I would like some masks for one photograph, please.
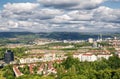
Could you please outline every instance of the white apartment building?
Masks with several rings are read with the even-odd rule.
[[[21,61],[20,62],[21,64],[28,63],[41,62],[42,60],[43,59],[35,58],[23,58],[19,60]]]
[[[81,59],[81,61],[89,61],[90,62],[98,60],[96,59],[98,58],[94,55],[90,53],[85,53],[87,54],[82,54]]]
[[[74,58],[78,58],[79,60],[84,62],[85,61],[96,61],[97,59],[98,58],[94,55],[90,53],[86,53],[84,54],[77,54],[73,55]]]
[[[109,59],[110,56],[112,56],[112,54],[100,54],[96,56],[98,57],[96,58],[101,59],[102,58]]]
[[[83,62],[86,61],[92,62],[98,60],[103,59],[101,58],[109,59],[110,56],[112,56],[112,54],[103,54],[95,55],[91,53],[85,53],[83,54],[74,54],[73,56],[74,58],[78,58],[79,60]]]

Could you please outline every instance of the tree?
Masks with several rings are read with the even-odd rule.
[[[113,79],[120,79],[120,69],[116,70],[113,72]]]
[[[12,65],[8,65],[4,67],[3,70],[4,71],[3,76],[7,79],[14,79],[15,77],[14,78],[14,73],[12,67]]]
[[[78,75],[78,79],[89,79],[84,75]]]
[[[120,68],[120,58],[117,56],[113,56],[109,58],[107,62],[109,66],[113,69],[117,69]]]
[[[68,69],[72,67],[72,65],[78,66],[78,63],[80,63],[79,59],[75,58],[71,57],[73,56],[68,56],[68,58],[64,61],[63,61],[62,65],[66,66],[65,67],[65,69]]]
[[[75,66],[73,65],[72,67],[68,69],[67,74],[70,78],[71,79],[77,79],[77,74]]]
[[[57,67],[57,79],[61,79],[65,74],[65,70],[63,66],[61,64],[60,67]]]
[[[97,75],[97,79],[112,79],[111,76],[112,76],[111,71],[111,70],[106,69],[104,70],[100,70]]]
[[[96,61],[91,64],[93,64],[93,68],[98,71],[101,70],[107,69],[110,68],[106,62],[102,61]]]

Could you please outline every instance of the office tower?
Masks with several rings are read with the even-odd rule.
[[[9,63],[8,64],[12,61],[14,61],[14,55],[12,51],[11,50],[7,50],[4,55],[4,59],[5,63]]]

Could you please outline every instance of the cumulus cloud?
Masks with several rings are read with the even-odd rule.
[[[40,3],[35,2],[37,3],[9,3],[5,4],[3,9],[0,13],[0,31],[22,31],[41,32],[45,32],[58,31],[62,31],[79,32],[92,32],[115,31],[119,31],[120,27],[120,9],[114,9],[103,6],[100,6],[101,3],[105,1],[106,0],[72,0],[74,1],[68,0],[38,0],[39,2]]]
[[[56,9],[48,9],[44,8],[46,9],[42,9],[40,10],[34,11],[34,14],[32,15],[37,16],[34,18],[43,19],[50,19],[56,16],[56,15],[60,15],[64,13],[64,11]]]
[[[120,13],[119,15],[120,11],[119,9],[113,9],[106,7],[102,6],[98,8],[94,10],[93,9],[93,13],[95,18],[93,18],[97,21],[103,21],[104,23],[104,21],[108,22],[119,23],[120,21]]]
[[[0,31],[4,31],[2,32],[7,31],[11,30],[5,27],[0,27]]]
[[[28,16],[32,14],[32,10],[34,10],[39,7],[39,4],[38,3],[8,3],[4,5],[4,8],[3,11],[1,12],[1,16],[5,18],[18,18],[19,19],[19,16],[21,19],[24,19],[26,17],[28,18]],[[21,16],[21,17],[20,16]],[[25,19],[26,20],[26,19]]]
[[[96,7],[100,4],[106,0],[83,0],[85,1],[81,0],[71,0],[73,1],[69,0],[39,0],[37,1],[41,3],[40,4],[46,7],[51,7],[63,9],[92,9]]]
[[[27,2],[29,3],[8,3],[3,6],[4,8],[5,9],[13,11],[17,11],[15,10],[19,11],[22,11],[31,10],[38,7],[40,5],[37,3],[31,3]]]
[[[107,0],[109,1],[116,2],[120,2],[120,0]]]
[[[8,27],[13,28],[17,28],[18,27],[18,23],[10,20],[7,22]]]
[[[76,10],[78,11],[72,11],[67,14],[74,20],[80,20],[80,21],[84,20],[82,21],[87,20],[85,21],[90,20],[94,17],[91,16],[94,14],[89,13],[86,11],[80,11]]]
[[[62,15],[60,16],[55,16],[52,20],[51,18],[50,22],[55,23],[62,23],[60,24],[65,23],[71,20],[71,17],[67,15]]]

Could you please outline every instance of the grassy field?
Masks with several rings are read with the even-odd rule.
[[[3,76],[3,72],[4,71],[0,70],[0,79],[5,79]]]

